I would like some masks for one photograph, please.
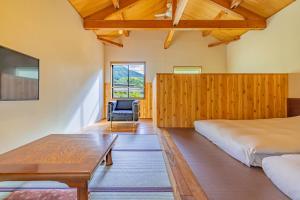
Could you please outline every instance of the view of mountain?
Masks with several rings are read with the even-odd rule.
[[[128,69],[126,67],[120,66],[114,66],[114,79],[117,80],[122,79],[120,78],[127,77],[128,75]],[[131,70],[129,70],[129,73],[130,77],[144,78],[144,75],[135,71]]]

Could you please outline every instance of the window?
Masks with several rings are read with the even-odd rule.
[[[145,74],[145,63],[112,63],[112,98],[117,99],[139,99],[144,98]]]
[[[23,66],[25,67],[16,67],[15,71],[15,75],[18,77],[20,77],[32,79],[39,79],[39,73],[37,68],[31,67],[27,67]]]
[[[174,74],[200,74],[202,71],[202,67],[200,66],[174,66],[173,71]]]

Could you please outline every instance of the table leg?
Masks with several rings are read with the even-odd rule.
[[[83,185],[85,186],[77,187],[77,200],[89,200],[88,186],[87,182],[86,184]]]
[[[111,148],[106,156],[106,166],[109,166],[113,164],[112,157],[112,150]]]

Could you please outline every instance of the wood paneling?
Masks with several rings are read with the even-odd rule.
[[[140,100],[140,118],[152,118],[152,83],[146,83],[145,86],[145,98]],[[106,116],[107,103],[111,100],[112,100],[111,96],[111,84],[109,83],[105,83],[105,91],[104,104],[105,118]]]
[[[288,74],[212,74],[190,75],[158,74],[156,78],[156,101],[156,119],[158,127],[193,127],[193,121],[201,119],[253,119],[279,117],[286,117],[287,109]]]

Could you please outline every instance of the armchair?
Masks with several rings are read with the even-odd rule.
[[[135,100],[115,100],[117,101],[112,101],[108,102],[107,109],[107,120],[111,122],[111,128],[112,126],[112,121],[131,121],[135,122],[139,120],[139,101]]]

